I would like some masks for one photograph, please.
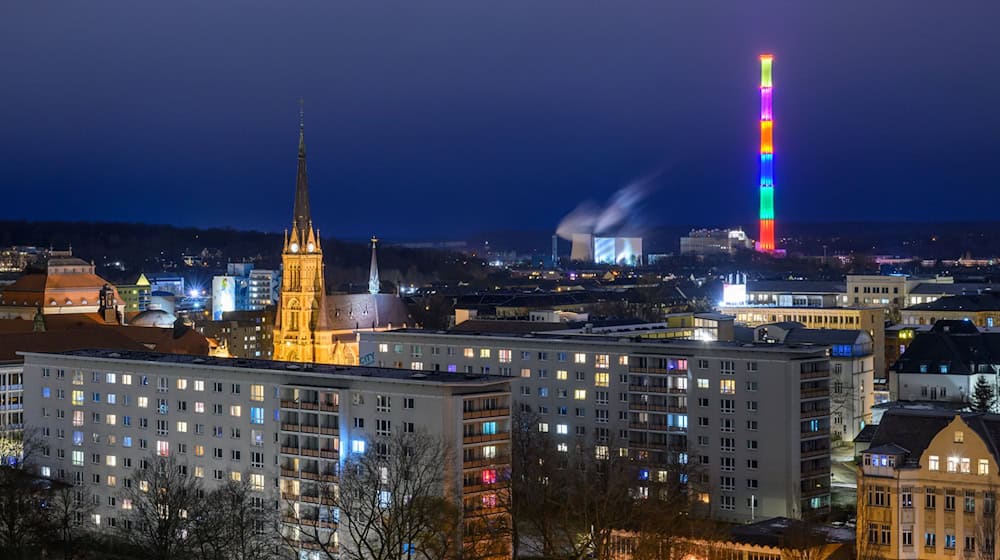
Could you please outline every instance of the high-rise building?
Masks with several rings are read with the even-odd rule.
[[[425,371],[435,375],[497,374],[510,378],[515,411],[537,417],[537,430],[554,437],[557,450],[567,453],[593,449],[595,453],[627,457],[650,468],[644,475],[653,481],[665,467],[689,463],[699,479],[691,481],[700,501],[716,519],[738,522],[777,516],[812,517],[830,510],[830,361],[827,347],[820,345],[744,344],[706,340],[657,339],[652,324],[631,333],[622,330],[600,334],[598,329],[556,332],[500,332],[509,321],[495,321],[498,331],[490,332],[484,324],[478,332],[447,332],[409,329],[361,333],[361,353],[372,353],[375,365]]]
[[[758,250],[762,252],[772,252],[776,251],[775,238],[774,181],[773,165],[774,155],[773,130],[772,83],[772,75],[771,71],[774,57],[770,54],[761,54],[760,59],[761,66],[760,95],[761,104],[760,119],[760,211],[759,216],[760,222]]]
[[[409,371],[317,365],[302,366],[270,361],[183,356],[137,351],[80,350],[57,354],[25,353],[26,424],[38,428],[46,448],[37,462],[40,476],[88,485],[96,500],[91,519],[99,532],[126,528],[128,506],[119,495],[137,466],[152,455],[176,458],[209,489],[227,479],[250,477],[251,487],[279,508],[293,538],[298,524],[321,528],[320,537],[347,547],[352,540],[328,496],[336,495],[342,463],[355,454],[381,453],[379,446],[396,434],[423,431],[446,449],[442,494],[464,512],[467,530],[483,520],[503,521],[507,514],[502,510],[510,466],[510,381],[493,376],[460,376]],[[489,544],[507,553],[483,558],[510,558],[509,534],[496,533]],[[313,559],[309,537],[299,534],[300,559]],[[486,536],[472,542],[483,547]]]

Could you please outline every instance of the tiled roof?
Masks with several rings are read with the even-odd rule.
[[[1000,333],[979,331],[974,325],[966,321],[940,320],[930,331],[917,333],[913,340],[893,367],[894,371],[902,373],[940,373],[942,365],[946,365],[948,374],[973,374],[973,364],[1000,364]],[[927,371],[921,372],[922,367]]]
[[[382,328],[390,326],[401,327],[405,324],[413,324],[405,304],[401,298],[391,294],[348,294],[326,295],[324,299],[325,316],[318,328],[337,330],[364,329],[373,327]]]
[[[890,409],[885,412],[872,439],[869,449],[874,451],[894,444],[907,451],[908,455],[905,465],[916,466],[921,456],[936,435],[953,421],[957,413],[938,410],[924,410]],[[1000,415],[981,413],[958,413],[963,419],[984,441],[996,461],[1000,461]]]
[[[19,362],[23,359],[15,353],[20,351],[37,352],[59,352],[91,348],[97,348],[123,350],[146,350],[145,346],[119,333],[93,329],[83,329],[75,331],[67,332],[63,331],[51,332],[32,332],[0,334],[0,362]],[[31,321],[24,321],[30,325]]]
[[[968,312],[985,311],[1000,311],[1000,292],[986,291],[981,293],[950,296],[942,297],[932,302],[913,305],[905,309],[916,311],[964,311]]]

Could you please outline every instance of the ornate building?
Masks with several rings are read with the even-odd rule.
[[[359,363],[358,348],[358,330],[380,331],[406,325],[409,316],[403,301],[395,295],[377,293],[378,280],[374,236],[371,275],[369,281],[370,293],[327,295],[325,291],[323,254],[318,230],[313,227],[310,210],[303,125],[300,121],[300,133],[295,197],[292,230],[286,233],[282,254],[283,272],[279,302],[274,328],[274,360],[331,364],[355,365]]]

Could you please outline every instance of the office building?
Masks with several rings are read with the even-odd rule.
[[[558,449],[569,452],[579,443],[597,452],[632,457],[638,462],[665,465],[694,461],[706,489],[697,496],[714,518],[734,522],[774,516],[807,517],[829,511],[830,445],[830,361],[825,346],[814,347],[654,338],[655,330],[647,325],[645,337],[622,331],[598,334],[596,328],[569,332],[445,332],[408,329],[361,334],[361,353],[373,353],[375,365],[451,374],[497,374],[510,378],[517,411],[538,415],[538,430],[552,435]]]
[[[754,246],[754,241],[748,237],[742,229],[705,229],[691,230],[688,235],[680,238],[680,254],[692,254],[698,256],[723,255],[733,255],[742,250],[752,250]]]
[[[997,536],[996,511],[996,495],[1000,482],[998,470],[1000,431],[1000,416],[989,414],[958,414],[946,411],[895,409],[886,411],[874,432],[870,446],[863,452],[857,490],[857,558],[943,559],[948,558],[993,558]]]
[[[209,488],[223,480],[250,477],[252,487],[277,503],[286,522],[304,523],[328,531],[322,536],[344,545],[349,540],[319,490],[323,484],[336,484],[342,461],[353,454],[377,452],[381,441],[393,434],[424,430],[452,451],[445,463],[445,496],[453,497],[469,521],[506,515],[498,507],[498,494],[507,492],[505,472],[509,471],[510,435],[510,380],[481,375],[463,376],[380,369],[301,365],[261,360],[242,360],[171,355],[137,351],[82,350],[53,354],[25,353],[26,424],[40,429],[46,445],[38,464],[40,475],[87,485],[96,497],[92,521],[99,532],[123,527],[129,506],[118,493],[143,458],[174,456]],[[301,558],[312,559],[310,540],[300,540]],[[496,544],[509,555],[509,536],[500,535]]]
[[[124,304],[124,310],[126,317],[145,311],[150,308],[151,298],[151,286],[149,281],[144,274],[140,274],[132,284],[121,284],[116,286]]]

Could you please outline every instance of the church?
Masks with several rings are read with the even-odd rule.
[[[312,224],[306,162],[304,125],[300,118],[299,143],[292,228],[285,235],[282,253],[283,274],[274,330],[274,346],[273,359],[283,361],[306,362],[324,364],[357,365],[361,362],[358,352],[360,331],[381,331],[403,327],[412,322],[403,300],[392,294],[380,294],[375,244],[377,240],[372,237],[372,257],[368,294],[327,294],[325,287],[323,253],[319,232]]]

